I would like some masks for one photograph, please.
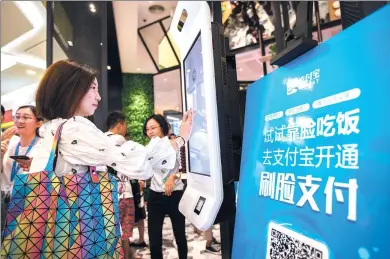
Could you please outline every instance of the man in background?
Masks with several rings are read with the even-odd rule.
[[[124,258],[127,259],[136,258],[133,251],[130,246],[129,240],[132,235],[135,219],[135,210],[133,194],[130,178],[117,172],[112,168],[108,166],[107,171],[117,176],[121,180],[118,184],[119,201],[120,223],[122,232],[121,233],[122,245],[124,253]],[[113,139],[117,145],[122,145],[126,142],[125,135],[126,137],[127,128],[125,116],[120,112],[116,111],[109,114],[106,121],[107,126],[108,130],[105,134]]]

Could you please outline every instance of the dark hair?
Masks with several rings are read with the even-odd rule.
[[[72,117],[76,113],[82,99],[87,93],[97,74],[95,70],[86,65],[78,63],[72,60],[62,60],[51,65],[46,71],[39,84],[36,94],[36,103],[37,113],[42,117],[48,120],[59,118],[68,119]]]
[[[1,114],[4,115],[5,113],[5,109],[3,105],[1,105]]]
[[[35,106],[31,105],[25,105],[18,107],[19,108],[15,111],[17,112],[21,109],[25,109],[27,108],[32,112],[35,117],[36,117],[37,121],[41,121],[43,120],[39,115],[38,117],[37,111]]]
[[[145,136],[147,136],[146,129],[147,124],[149,120],[153,119],[157,121],[157,122],[160,126],[162,130],[164,136],[166,136],[168,134],[169,130],[168,123],[165,118],[165,117],[159,114],[154,114],[150,116],[146,119],[146,120],[143,126],[143,132]]]
[[[119,111],[115,111],[113,112],[112,112],[107,116],[106,123],[108,129],[110,129],[114,127],[119,123],[123,123],[127,120],[126,119],[123,113]]]

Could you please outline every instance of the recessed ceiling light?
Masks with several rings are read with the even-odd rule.
[[[96,12],[96,8],[94,4],[92,3],[90,4],[89,5],[90,11],[94,13]]]
[[[164,80],[165,81],[167,81],[166,77]]]
[[[179,110],[179,107],[176,107],[176,110]]]
[[[96,12],[96,8],[94,4],[92,3],[90,4],[89,5],[90,11],[94,13]]]
[[[101,46],[103,46],[103,43],[100,43]]]
[[[110,70],[111,70],[111,68],[108,64],[107,69]]]
[[[140,68],[135,69],[138,71],[140,71]]]
[[[71,46],[73,46],[73,42],[72,41],[68,41],[68,45]]]
[[[165,8],[161,5],[157,4],[155,5],[151,5],[149,8],[149,12],[153,14],[162,14],[165,10]]]
[[[36,73],[36,71],[28,69],[27,71],[26,69],[26,73],[30,75],[35,75]]]
[[[242,68],[239,68],[240,73],[242,70]]]

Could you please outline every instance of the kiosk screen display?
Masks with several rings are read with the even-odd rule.
[[[188,142],[189,154],[189,172],[209,176],[210,176],[210,163],[208,145],[208,134],[207,127],[205,90],[203,68],[202,48],[201,41],[201,34],[199,33],[188,53],[184,61],[184,73],[186,105],[187,110],[192,109],[194,114],[193,119],[193,124],[190,138]]]

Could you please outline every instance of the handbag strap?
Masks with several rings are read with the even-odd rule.
[[[58,128],[57,128],[55,136],[53,141],[49,159],[45,168],[45,171],[50,172],[50,171],[54,171],[55,168],[56,158],[58,154],[58,145],[62,130],[63,126],[66,122],[65,120]]]

